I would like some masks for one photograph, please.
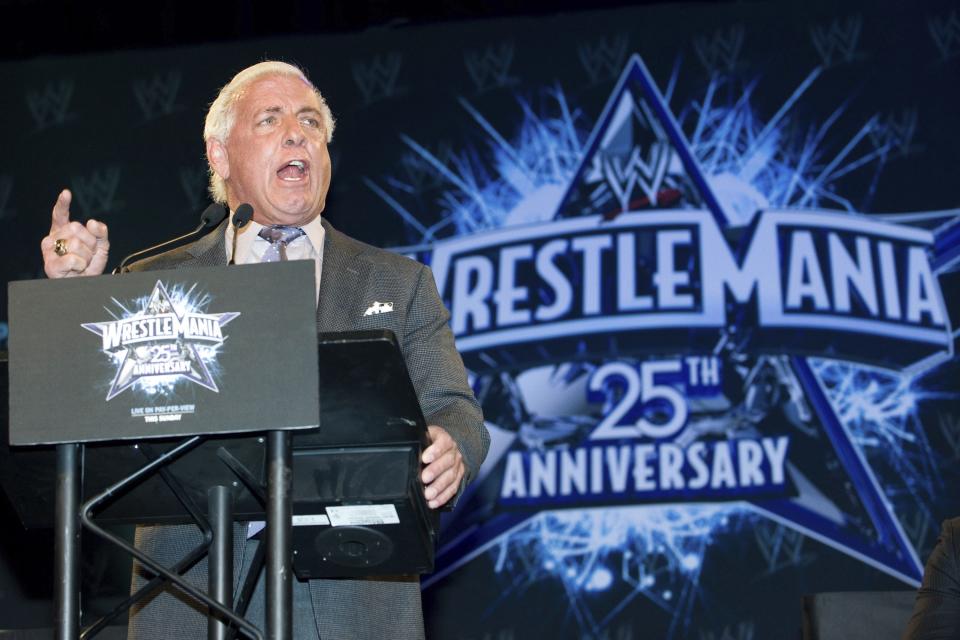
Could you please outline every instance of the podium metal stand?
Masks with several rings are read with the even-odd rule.
[[[303,410],[260,436],[247,435],[256,428],[237,422],[245,417],[218,394],[216,400],[230,418],[201,433],[175,426],[159,436],[194,434],[184,440],[151,442],[136,434],[137,443],[98,443],[83,419],[72,425],[84,435],[83,442],[56,440],[56,483],[45,480],[41,468],[52,468],[50,452],[24,451],[13,454],[0,447],[0,477],[25,525],[45,525],[55,484],[57,638],[79,638],[79,525],[125,550],[156,575],[145,587],[122,603],[112,615],[117,615],[165,581],[172,583],[211,610],[207,637],[225,640],[239,631],[252,638],[262,638],[261,631],[237,614],[245,610],[257,577],[252,571],[236,603],[232,603],[232,528],[234,520],[266,519],[266,545],[260,544],[258,556],[266,549],[266,636],[283,640],[291,637],[292,574],[302,578],[427,572],[432,570],[438,527],[437,514],[427,508],[419,478],[419,453],[427,443],[425,424],[395,338],[387,332],[321,335],[317,342],[312,295],[309,299],[309,318],[297,320],[291,330],[298,341],[286,356],[306,367],[291,372],[287,364],[258,376],[284,382],[301,376],[314,394],[297,391],[320,409],[320,418],[303,424]],[[169,569],[163,566],[102,527],[100,522],[181,523],[189,516],[204,532],[204,542]],[[258,286],[251,279],[273,284],[282,279],[273,274],[242,273],[247,267],[224,269],[135,274],[103,282],[113,299],[117,281],[134,288],[159,277],[198,278],[227,306],[232,300],[216,281],[221,275],[245,292]],[[44,372],[28,371],[24,377],[11,373],[11,443],[51,443],[24,435],[23,422],[41,396],[29,389]],[[371,505],[394,513],[399,526],[317,524],[331,508],[367,508]],[[11,286],[11,343],[14,358],[34,355],[44,335],[19,341],[15,322],[37,322],[15,302],[23,296]],[[180,576],[209,553],[209,595]],[[249,346],[244,330],[261,335],[266,318],[245,325],[231,321],[229,340]],[[256,299],[237,300],[238,316],[255,315],[267,305],[261,290]],[[240,385],[242,400],[255,422],[263,416],[249,396],[252,386]],[[221,376],[228,379],[247,359],[232,360],[224,349]],[[100,401],[89,399],[92,372],[78,384],[75,376],[54,383],[86,385],[83,407]],[[35,287],[60,283],[13,283],[30,288],[30,314],[38,315]],[[388,481],[373,481],[362,469],[391,467]],[[83,631],[83,638],[92,636],[109,621],[104,618]],[[277,391],[268,383],[254,378],[257,391]],[[299,567],[291,562],[291,547],[298,546]],[[290,270],[281,281],[305,277],[306,269],[299,276]],[[65,332],[78,323],[69,319],[62,323]],[[55,300],[63,290],[41,292]],[[17,473],[31,477],[31,483],[18,482]],[[92,496],[79,506],[81,491]],[[96,362],[79,365],[97,371]],[[122,407],[139,416],[136,406]],[[198,399],[210,389],[194,391]],[[206,516],[198,504],[207,501]],[[105,295],[95,290],[88,298]],[[84,457],[87,471],[81,481]],[[278,321],[271,313],[270,328]]]

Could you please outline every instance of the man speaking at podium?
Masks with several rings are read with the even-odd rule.
[[[237,232],[229,219],[198,241],[130,265],[133,270],[212,266],[286,259],[314,259],[318,302],[318,331],[340,331],[370,328],[391,329],[396,334],[426,420],[431,444],[422,454],[422,477],[429,506],[436,509],[450,503],[479,468],[490,442],[478,404],[471,393],[430,269],[409,259],[363,244],[340,233],[321,217],[332,174],[328,147],[335,123],[323,97],[298,68],[282,62],[263,62],[242,70],[220,92],[207,113],[204,132],[213,199],[228,206],[233,216],[242,203],[253,206],[253,221]],[[294,581],[293,628],[297,639],[416,638],[424,636],[418,579],[410,578]],[[105,269],[109,246],[107,225],[92,219],[85,224],[70,220],[71,193],[64,189],[53,206],[51,232],[41,242],[45,271],[50,278],[101,274]],[[201,638],[206,636],[205,608],[169,587],[130,614],[130,640],[148,638]],[[138,528],[137,545],[169,567],[200,540],[196,526]],[[243,527],[235,526],[235,576],[241,581],[255,542],[244,543]],[[263,580],[248,613],[255,623],[263,611]],[[197,584],[206,585],[206,561],[186,574]],[[376,304],[378,313],[364,313]]]

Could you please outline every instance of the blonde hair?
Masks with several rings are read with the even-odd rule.
[[[235,120],[235,106],[245,88],[258,79],[268,76],[289,76],[301,79],[312,89],[319,102],[321,119],[328,144],[332,139],[335,123],[331,112],[323,96],[309,80],[301,69],[291,64],[278,61],[265,61],[246,68],[239,72],[220,91],[216,99],[212,102],[206,115],[203,136],[205,142],[215,138],[225,144]],[[226,186],[224,181],[213,169],[208,160],[209,180],[209,191],[214,201],[225,204],[227,200]]]

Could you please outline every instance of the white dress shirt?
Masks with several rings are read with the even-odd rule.
[[[315,263],[315,300],[319,295],[319,284],[321,278],[325,232],[319,215],[302,228],[305,234],[296,238],[287,245],[285,250],[288,260],[310,259]],[[257,235],[264,226],[252,220],[237,234],[235,264],[259,263],[271,243]],[[232,222],[232,214],[225,236],[225,252],[228,263],[231,261],[235,228]]]

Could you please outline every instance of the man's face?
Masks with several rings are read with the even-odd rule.
[[[249,203],[254,209],[254,220],[263,225],[277,224],[302,227],[322,212],[330,182],[331,168],[318,100],[312,89],[301,79],[290,76],[267,76],[253,82],[245,88],[234,106],[234,122],[225,144],[221,145],[215,140],[207,147],[213,168],[226,180],[229,204],[234,210],[240,203]]]

